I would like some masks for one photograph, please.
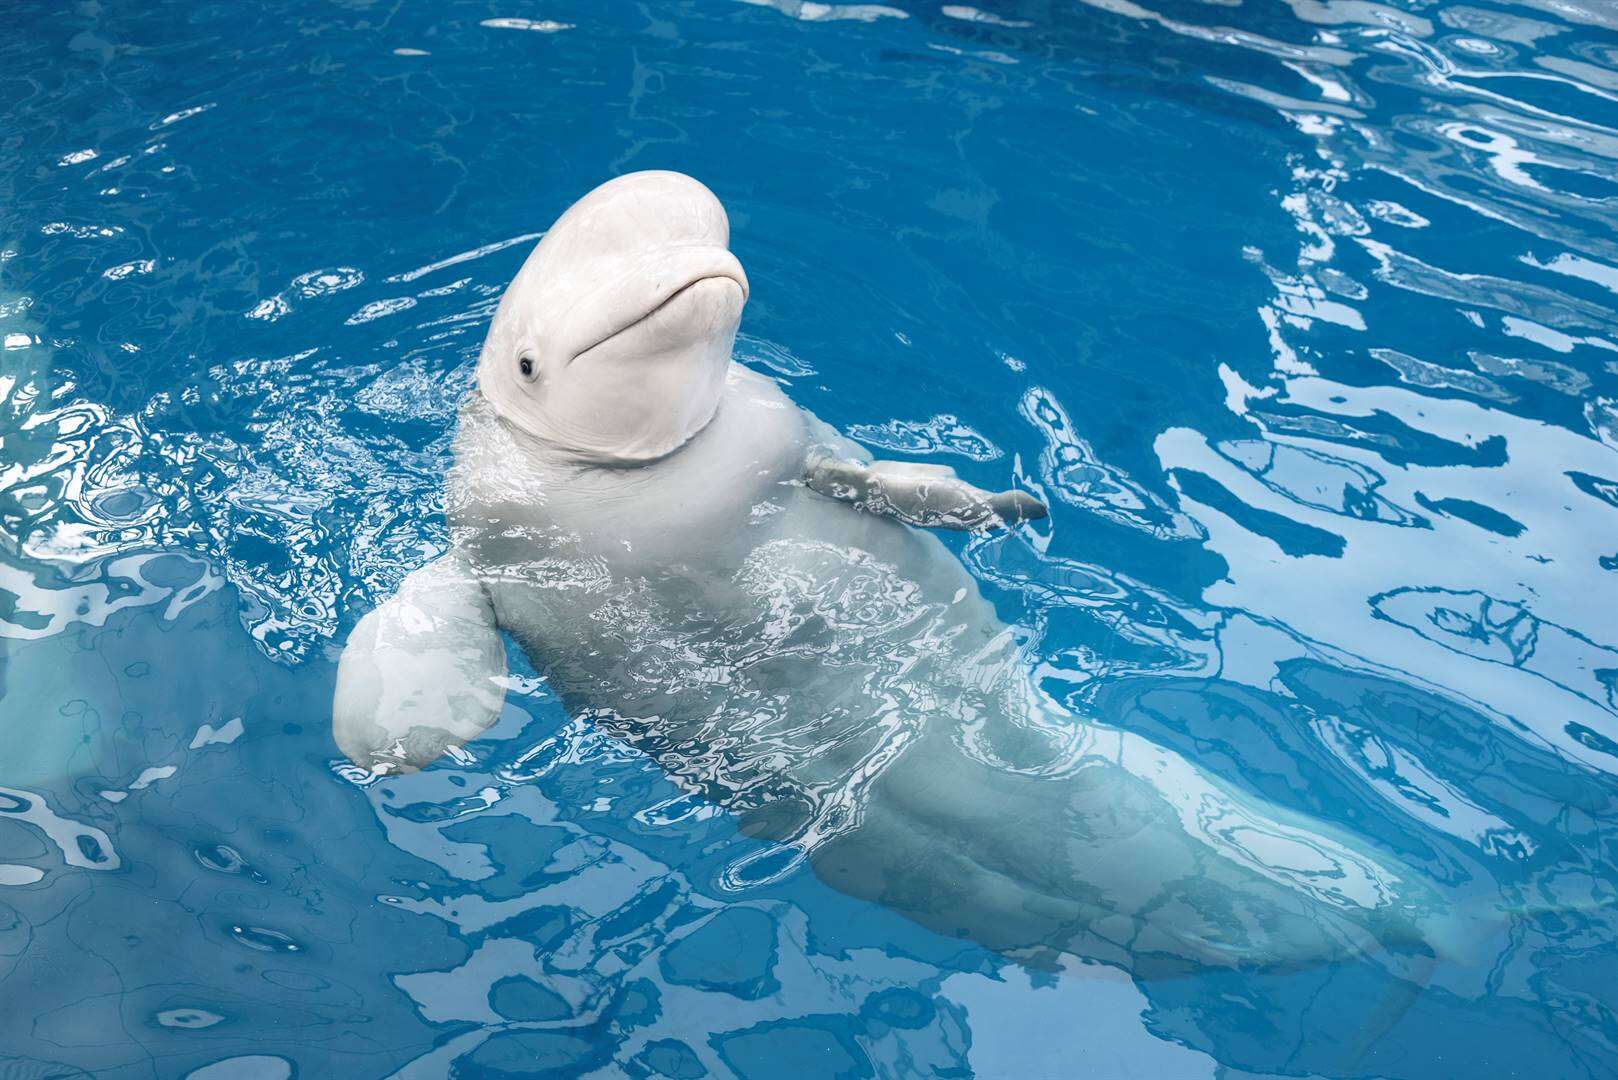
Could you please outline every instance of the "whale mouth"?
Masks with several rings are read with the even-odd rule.
[[[745,273],[736,256],[723,246],[694,245],[677,247],[645,255],[621,263],[616,274],[608,276],[587,295],[578,299],[565,319],[569,326],[548,345],[565,368],[585,354],[656,316],[685,293],[709,280],[728,279],[737,285],[743,305],[750,291]]]
[[[744,304],[748,295],[748,284],[744,276],[726,272],[704,274],[689,280],[642,314],[612,331],[576,353],[568,363],[570,365],[596,349],[622,336],[632,332],[676,304],[698,287],[708,282],[727,281],[737,286]]]

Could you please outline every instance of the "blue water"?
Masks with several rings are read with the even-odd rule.
[[[989,6],[555,2],[102,4],[9,2],[0,56],[0,1077],[670,1076],[1327,1077],[1618,1076],[1618,7],[1605,0],[1006,1]],[[562,712],[526,668],[490,735],[418,776],[367,784],[342,762],[328,735],[335,659],[350,626],[445,544],[441,480],[455,413],[494,302],[540,231],[572,200],[615,172],[680,168],[720,194],[753,289],[737,353],[818,414],[887,455],[950,463],[976,483],[1042,492],[1052,517],[1009,536],[952,541],[1006,619],[1025,625],[1041,687],[1080,715],[1143,733],[1239,788],[1347,829],[1499,928],[1413,984],[1368,961],[1140,982],[1097,964],[1033,970],[829,890],[806,871],[756,881],[761,846],[635,753]]]

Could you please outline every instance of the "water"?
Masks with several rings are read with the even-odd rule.
[[[518,4],[9,5],[0,53],[0,438],[0,1076],[622,1076],[1618,1076],[1618,874],[1612,830],[1618,789],[1618,12],[1603,0],[996,3],[993,7],[556,3]],[[811,874],[739,875],[773,852],[586,722],[569,720],[526,670],[491,735],[419,777],[363,785],[328,738],[334,659],[352,623],[445,544],[441,481],[454,414],[493,303],[539,232],[572,199],[619,170],[687,170],[720,193],[753,288],[738,354],[818,414],[888,455],[946,462],[988,487],[1020,479],[1052,504],[1050,521],[998,540],[952,541],[1005,619],[1026,626],[1040,687],[1078,714],[1154,739],[1236,787],[1347,829],[1498,927],[1414,983],[1368,962],[1139,982],[1098,964],[1034,971],[826,889]]]

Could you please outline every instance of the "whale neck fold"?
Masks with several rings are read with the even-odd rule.
[[[486,412],[488,420],[508,432],[514,445],[545,464],[570,467],[627,470],[652,466],[668,461],[699,440],[714,426],[724,406],[723,395],[706,420],[698,427],[666,449],[648,453],[610,453],[581,450],[551,436],[526,426],[518,418],[501,413],[480,390],[475,388],[469,392],[466,408]]]

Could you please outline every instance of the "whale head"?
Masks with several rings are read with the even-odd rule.
[[[748,285],[740,263],[728,249],[729,223],[720,201],[700,182],[676,172],[649,171],[623,175],[601,185],[572,205],[545,234],[505,292],[490,327],[477,367],[477,386],[502,420],[573,459],[599,464],[630,465],[654,460],[675,451],[708,423],[718,406]]]

